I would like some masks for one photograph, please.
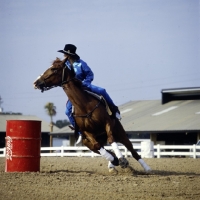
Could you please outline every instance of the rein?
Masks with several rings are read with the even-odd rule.
[[[62,78],[62,82],[60,84],[49,87],[46,86],[46,82],[45,81],[53,75],[51,74],[47,77],[44,79],[43,80],[44,85],[45,85],[41,90],[41,92],[43,92],[51,89],[55,87],[59,87],[57,86],[63,87],[64,84],[67,84],[71,81],[75,79],[76,78],[72,78],[70,79],[65,81],[64,78],[65,80],[65,74],[66,64],[64,68],[63,67]],[[58,71],[54,72],[54,73],[58,73],[56,72]]]
[[[62,81],[60,86],[64,86],[62,85],[67,84],[71,81],[75,79],[75,77],[74,77],[70,79],[65,81],[64,78],[65,80],[65,70],[67,66],[66,65],[65,63],[65,67],[63,69],[62,77]]]

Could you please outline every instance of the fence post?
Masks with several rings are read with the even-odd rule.
[[[193,158],[196,159],[196,145],[194,143],[193,148]]]
[[[157,158],[160,158],[160,144],[157,144]]]
[[[64,146],[61,146],[61,157],[64,157]]]
[[[129,157],[128,156],[127,154],[128,152],[126,146],[125,149],[125,158]]]

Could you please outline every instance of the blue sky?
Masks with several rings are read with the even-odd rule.
[[[32,1],[24,0],[9,0],[0,2],[0,57],[0,95],[3,100],[2,106],[4,111],[21,112],[26,115],[35,115],[49,122],[50,118],[45,114],[44,105],[48,102],[53,102],[57,108],[57,114],[53,121],[67,118],[64,112],[67,98],[60,87],[44,93],[33,89],[32,83],[44,70],[48,68],[56,57],[64,58],[57,50],[62,49],[67,42],[77,45],[77,52],[80,56],[92,69],[95,75],[94,84],[105,88],[117,105],[136,100],[156,100],[161,99],[161,90],[166,88],[195,87],[200,87],[200,38],[200,0],[194,0],[108,0],[87,1],[75,0],[71,1],[67,0]]]

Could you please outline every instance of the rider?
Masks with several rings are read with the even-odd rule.
[[[93,82],[94,75],[92,71],[88,65],[87,64],[87,63],[80,59],[80,58],[76,53],[76,46],[72,44],[66,44],[63,50],[61,50],[57,51],[63,53],[67,60],[65,64],[69,67],[71,67],[71,63],[73,66],[76,74],[76,78],[82,81],[82,83],[83,87],[87,88],[91,91],[99,95],[102,95],[107,102],[109,107],[110,108],[112,112],[114,117],[116,117],[119,121],[121,118],[120,113],[118,107],[114,104],[112,100],[104,88],[99,87],[91,84],[92,80]],[[65,112],[69,119],[69,120],[73,127],[75,127],[75,122],[74,118],[72,114],[72,105],[70,101],[68,100],[66,104],[66,110]],[[79,133],[79,137],[76,143],[77,144],[81,142],[82,138],[82,136],[80,132]]]

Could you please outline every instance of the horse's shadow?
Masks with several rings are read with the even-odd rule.
[[[41,171],[41,173],[49,173],[53,174],[60,173],[67,173],[74,174],[72,173],[77,174],[81,173],[90,174],[96,174],[96,173],[92,171],[88,171],[84,170],[83,172],[83,170],[79,171],[65,170],[50,170],[48,171]]]
[[[139,171],[135,170],[130,173],[123,172],[123,170],[122,170],[117,174],[120,175],[125,175],[129,174],[131,176],[141,176],[145,177],[154,176],[164,176],[162,177],[169,176],[200,176],[200,173],[180,172],[169,171],[157,170],[152,170],[152,172],[148,173],[141,171]],[[79,170],[78,171],[72,170],[49,170],[51,171],[40,172],[43,173],[49,173],[53,174],[60,173],[76,174],[91,175],[114,175],[107,172],[104,173],[96,171]],[[116,173],[115,175],[117,175]]]
[[[136,171],[136,175],[140,176],[141,175],[145,175],[152,176],[150,175],[155,176],[200,176],[200,174],[199,173],[185,172],[178,172],[170,171],[156,170],[152,170],[152,172],[148,173],[143,172],[139,171]]]

